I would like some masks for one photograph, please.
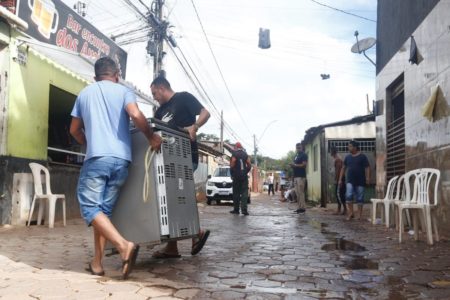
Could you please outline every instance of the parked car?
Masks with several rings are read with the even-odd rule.
[[[215,170],[213,175],[207,177],[209,178],[206,184],[206,191],[207,203],[209,206],[214,199],[218,205],[223,200],[233,201],[233,194],[232,181],[230,171],[230,166],[220,166]],[[250,190],[249,192],[248,203],[251,203],[250,197]]]

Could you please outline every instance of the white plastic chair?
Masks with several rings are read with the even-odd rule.
[[[372,224],[376,225],[376,219],[377,205],[379,204],[383,206],[384,206],[384,214],[386,225],[386,227],[389,227],[389,213],[391,204],[393,204],[395,200],[394,197],[394,193],[399,176],[395,176],[389,180],[385,196],[383,199],[373,198],[370,200],[372,203]],[[383,215],[383,210],[381,212]]]
[[[33,213],[36,200],[39,200],[39,210],[38,215],[37,224],[40,225],[43,218],[44,206],[44,201],[47,202],[48,210],[48,215],[49,219],[48,223],[50,228],[54,228],[54,223],[56,204],[57,200],[62,199],[63,223],[66,227],[66,209],[65,194],[52,194],[50,186],[50,175],[48,169],[41,165],[36,163],[28,163],[32,171],[34,186],[34,196],[31,205],[29,213],[28,222],[28,226],[30,226],[31,218]],[[43,191],[43,183],[41,179],[41,173],[44,172],[45,176],[45,194]]]
[[[399,242],[402,243],[402,236],[404,229],[402,218],[402,210],[406,209],[411,210],[421,210],[423,215],[425,228],[427,235],[427,240],[428,244],[433,245],[433,234],[432,227],[437,241],[439,241],[439,237],[437,229],[436,217],[433,213],[438,204],[438,188],[440,177],[440,171],[436,169],[426,168],[414,170],[405,174],[405,185],[406,189],[405,200],[400,202],[397,204],[399,211]],[[414,226],[414,235],[415,239],[418,239],[418,213],[414,214],[413,224]],[[411,193],[411,177],[413,180],[413,189]]]

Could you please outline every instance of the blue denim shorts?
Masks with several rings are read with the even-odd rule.
[[[128,172],[129,161],[123,159],[112,157],[94,157],[85,161],[81,170],[77,189],[77,193],[81,214],[87,224],[90,225],[96,216],[101,212],[111,218],[112,211],[118,198],[120,189],[126,180]]]
[[[356,201],[357,203],[362,205],[364,202],[364,186],[354,186],[353,184],[349,183],[347,183],[346,186],[346,192],[345,196],[346,198],[346,202],[351,203],[353,202],[354,196],[356,197]]]

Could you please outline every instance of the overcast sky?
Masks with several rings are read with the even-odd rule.
[[[376,23],[365,19],[376,20],[376,0],[316,0],[321,3],[363,17],[359,18],[320,5],[310,0],[166,0],[165,15],[172,26],[171,30],[180,48],[174,50],[186,69],[193,68],[194,74],[189,76],[199,79],[209,98],[199,93],[183,70],[174,54],[169,49],[164,61],[168,79],[175,91],[188,91],[194,94],[212,114],[211,120],[199,131],[220,136],[219,113],[222,109],[227,127],[223,137],[233,142],[240,141],[249,152],[253,153],[253,134],[256,138],[260,154],[274,158],[280,158],[295,147],[295,143],[301,141],[307,129],[323,124],[344,120],[367,114],[366,94],[372,103],[375,93],[375,67],[361,54],[351,53],[350,48],[355,42],[355,30],[359,32],[359,39],[376,36]],[[87,0],[87,20],[108,35],[124,32],[144,25],[123,0]],[[128,53],[127,79],[149,95],[149,84],[152,78],[152,59],[145,53],[146,41],[122,46]],[[272,48],[263,50],[257,47],[259,27],[270,29]],[[375,46],[365,52],[375,61]],[[320,74],[330,74],[330,79],[322,80]],[[194,4],[206,35],[206,39],[194,8]],[[71,7],[77,1],[63,0]],[[215,61],[207,42],[207,38],[210,43]],[[189,62],[189,67],[183,58],[183,54]],[[151,1],[142,0],[149,6]],[[144,13],[144,6],[139,6]],[[140,2],[132,1],[138,6]]]

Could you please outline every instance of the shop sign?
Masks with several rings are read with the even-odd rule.
[[[127,53],[78,14],[59,0],[19,0],[17,5],[18,9],[18,16],[27,22],[29,26],[26,33],[39,41],[55,45],[80,54],[85,57],[90,58],[97,59],[103,56],[108,56],[114,59],[117,63],[120,69],[121,77],[125,79],[126,67]]]

